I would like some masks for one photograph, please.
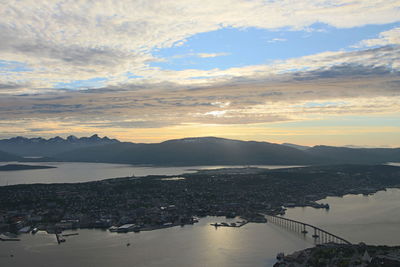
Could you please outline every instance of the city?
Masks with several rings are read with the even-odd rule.
[[[16,232],[27,227],[50,231],[81,228],[101,228],[105,229],[130,224],[135,225],[130,230],[141,231],[194,223],[197,217],[212,216],[240,217],[250,222],[266,222],[261,214],[284,214],[284,207],[307,206],[318,208],[329,208],[329,206],[314,202],[327,196],[340,196],[348,194],[370,194],[388,187],[400,187],[400,167],[390,166],[340,165],[336,166],[309,167],[275,170],[269,170],[254,168],[211,170],[200,171],[193,174],[186,174],[179,177],[158,176],[118,178],[86,183],[66,184],[37,184],[0,187],[0,232]]]

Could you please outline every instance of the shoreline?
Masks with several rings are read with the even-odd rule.
[[[400,266],[400,246],[372,245],[368,245],[364,243],[354,244],[347,244],[325,243],[327,244],[317,245],[313,247],[294,252],[286,256],[282,253],[277,254],[277,261],[272,267],[287,267],[291,266],[295,267],[318,266]]]
[[[141,232],[154,231],[178,226],[183,227],[186,225],[193,225],[197,223],[196,221],[192,223],[173,223],[166,225],[146,225],[142,227],[139,227],[139,231],[130,230],[125,232],[110,231],[110,227],[79,227],[73,228],[59,229],[61,234],[64,231],[79,231],[80,229],[85,230],[89,230],[93,229],[96,230],[114,232],[119,234],[123,234],[131,232],[135,232],[137,233]],[[396,187],[385,187],[387,188],[377,190],[366,195],[361,192],[357,193],[349,193],[342,195],[334,196],[330,195],[316,201],[324,200],[329,197],[341,198],[347,195],[362,195],[366,196],[373,195],[381,191],[387,191],[387,189],[395,189],[400,190],[400,186]],[[237,218],[245,221],[245,223],[240,224],[236,226],[226,225],[222,223],[218,223],[217,227],[234,227],[239,228],[249,223],[267,223],[267,221],[264,222],[260,221],[253,221],[246,219],[239,215]],[[44,231],[48,234],[53,234],[54,230],[54,223],[40,229],[40,231]],[[225,216],[221,216],[214,214],[208,214],[197,219],[200,220],[204,217],[215,217],[228,218]],[[304,205],[297,205],[289,208],[294,208],[309,207],[317,209],[316,207]],[[276,213],[272,214],[271,212],[268,213],[264,212],[263,215],[286,215],[286,213]],[[27,234],[29,234],[31,231],[24,233],[11,233],[17,236]],[[215,227],[215,223],[210,223],[210,225]],[[30,229],[34,229],[33,225]],[[1,239],[0,239],[0,241],[6,241]],[[1,234],[6,232],[0,232]],[[286,210],[286,208],[283,209]]]
[[[152,175],[141,178],[124,177],[82,183],[13,185],[0,188],[0,217],[3,223],[0,232],[17,232],[22,228],[28,227],[55,231],[58,229],[93,228],[105,229],[130,224],[120,230],[150,231],[175,226],[193,223],[193,217],[215,216],[240,217],[251,222],[266,222],[260,214],[284,215],[287,207],[308,207],[329,209],[329,205],[320,203],[326,197],[342,197],[348,194],[358,194],[369,195],[388,188],[399,188],[400,180],[400,167],[359,165],[340,165],[338,166],[306,167],[290,169],[267,170],[248,172],[249,168],[237,169],[231,172],[212,171],[181,175],[186,179],[168,181],[164,179],[175,175]],[[30,199],[39,199],[39,204],[31,203]]]
[[[367,191],[363,190],[356,191],[354,192],[350,192],[342,194],[333,195],[333,194],[326,195],[311,201],[311,202],[321,205],[319,204],[326,205],[323,203],[317,203],[324,200],[330,197],[338,198],[342,198],[348,195],[361,195],[366,196],[373,195],[381,191],[386,191],[389,189],[395,189],[400,190],[400,185],[395,185],[397,186],[390,186],[381,188],[373,189]],[[272,215],[286,215],[285,211],[289,208],[295,208],[308,207],[316,209],[326,208],[324,209],[330,210],[329,209],[322,206],[318,207],[314,206],[311,204],[294,204],[290,206],[288,206],[282,205],[282,211],[281,211],[277,213],[269,214]]]
[[[167,230],[163,233],[157,234],[159,233],[144,233],[143,232],[144,236],[137,236],[133,232],[128,235],[120,235],[116,233],[109,233],[109,231],[97,229],[91,229],[84,231],[80,232],[80,238],[84,238],[89,237],[92,235],[98,236],[96,237],[99,238],[104,235],[107,236],[113,240],[117,237],[117,242],[123,250],[128,241],[131,244],[130,247],[135,247],[135,245],[139,245],[142,243],[135,243],[135,240],[143,240],[147,239],[147,234],[151,234],[148,236],[169,236],[174,235],[174,233],[186,232],[190,237],[190,233],[193,231],[197,232],[194,227],[189,227],[184,231],[180,229],[171,230]],[[302,248],[288,249],[282,247],[272,255],[268,258],[273,259],[268,266],[272,266],[276,262],[275,257],[277,253],[283,251],[287,254],[292,254],[298,251],[302,250]],[[258,229],[262,231],[263,227],[272,228],[270,226],[264,225],[260,225],[261,227],[254,228],[254,225],[249,225],[250,227],[244,231],[237,229],[221,229],[224,230],[220,233],[225,233],[226,231],[231,232],[240,232],[245,233],[250,229]],[[206,218],[200,218],[205,220],[206,224],[203,222],[195,228],[199,229],[203,227],[207,227],[214,228],[208,225],[209,222],[224,221],[224,217],[220,217],[220,220],[215,218],[208,219]],[[65,237],[67,244],[71,245],[72,243],[81,242],[80,240],[74,238],[74,240]],[[54,241],[53,246],[57,246],[55,239],[52,237],[55,235],[47,237],[47,241],[50,237],[52,243]],[[34,240],[40,240],[34,238],[28,237],[29,240],[30,238],[33,245],[36,241]],[[13,247],[14,245],[3,243],[4,247]],[[359,195],[358,198],[363,199],[362,195]],[[22,242],[24,242],[26,238],[21,238]],[[390,243],[386,243],[382,242],[381,244],[392,244]],[[397,192],[395,196],[400,196]],[[292,235],[292,239],[297,237]],[[314,246],[311,242],[309,246]],[[214,232],[212,228],[210,233]],[[394,188],[395,190],[399,190],[398,188]],[[324,215],[324,212],[320,213]],[[18,246],[24,246],[22,244]],[[286,236],[287,234],[282,235]],[[42,236],[44,235],[40,234]],[[60,245],[63,246],[63,244]]]

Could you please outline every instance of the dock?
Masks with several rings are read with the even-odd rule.
[[[219,227],[241,227],[247,224],[249,222],[244,220],[245,221],[241,221],[229,223],[224,222],[220,223],[212,223],[209,225],[216,227],[216,228]]]
[[[19,241],[21,240],[14,235],[9,234],[11,235],[9,236],[6,234],[1,234],[0,237],[0,241]]]
[[[62,234],[63,237],[74,236],[79,235],[79,233],[71,233],[67,234]]]
[[[62,243],[66,241],[61,235],[56,233],[55,235],[56,235],[57,242],[58,244]]]

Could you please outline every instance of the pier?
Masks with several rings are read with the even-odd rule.
[[[249,222],[245,220],[243,221],[239,221],[235,223],[228,223],[224,222],[220,223],[212,223],[209,225],[216,227],[216,228],[219,227],[241,227],[247,224]]]
[[[293,231],[301,233],[305,235],[308,233],[312,234],[312,236],[317,244],[329,243],[346,244],[352,244],[347,240],[320,228],[307,223],[302,222],[282,217],[278,216],[270,215],[266,215],[267,221],[279,225]]]
[[[65,239],[64,238],[59,235],[61,234],[55,233],[57,242],[59,244],[65,242]]]

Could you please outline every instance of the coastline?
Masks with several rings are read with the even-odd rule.
[[[386,246],[382,245],[378,246],[367,245],[363,243],[348,245],[344,244],[326,243],[328,244],[317,245],[311,248],[304,249],[285,256],[281,253],[277,255],[277,262],[272,266],[277,267],[284,267],[289,266],[293,267],[318,266],[395,266],[400,266],[400,246]]]
[[[219,215],[212,214],[208,214],[199,218],[195,218],[194,222],[182,223],[170,223],[163,225],[144,225],[139,227],[137,231],[131,230],[124,232],[118,232],[118,234],[122,234],[132,232],[141,232],[152,231],[181,226],[179,227],[183,227],[186,225],[192,225],[196,223],[204,217],[215,216]],[[365,191],[343,194],[344,195],[328,195],[315,201],[321,201],[329,197],[341,198],[347,196],[351,196],[362,195],[364,196],[373,195],[381,191],[386,191],[389,189],[400,189],[400,185],[396,187],[388,187],[369,192],[368,194],[365,194]],[[237,226],[225,225],[221,223],[217,223],[217,226],[226,227],[235,227],[239,228],[249,223],[267,223],[267,220],[263,221],[255,220],[251,220],[246,219],[239,215],[237,218],[246,222]],[[71,227],[73,228],[58,229],[59,233],[70,230],[77,231],[81,229],[91,229],[104,230],[109,231],[111,227]],[[54,223],[46,226],[39,226],[39,229],[48,233],[52,235],[56,228],[57,232],[57,228]],[[282,208],[282,210],[280,213],[262,212],[259,214],[272,215],[285,215],[286,208]],[[291,208],[312,207],[310,208],[318,209],[321,207],[317,207],[310,205],[301,205],[303,204],[290,207]],[[22,235],[27,233],[18,232],[13,234],[17,236]],[[221,219],[229,217],[223,216],[219,216]],[[215,226],[213,222],[210,226]],[[34,229],[33,225],[30,229]],[[109,232],[115,232],[114,230]],[[0,241],[5,241],[3,240],[0,239]]]
[[[215,170],[182,175],[186,179],[168,180],[171,176],[150,176],[132,179],[132,177],[106,179],[101,181],[64,184],[35,184],[0,187],[0,207],[3,211],[1,215],[4,223],[0,232],[18,232],[23,226],[53,231],[59,230],[95,228],[104,229],[130,224],[131,229],[123,229],[123,231],[149,231],[194,223],[193,217],[215,216],[240,217],[251,222],[266,222],[260,214],[285,215],[286,207],[308,207],[329,209],[329,205],[319,202],[329,196],[340,197],[350,194],[370,195],[387,188],[399,188],[399,167],[347,165],[341,166],[304,167],[291,169],[265,170],[254,168]],[[26,213],[26,200],[32,198],[48,199]],[[297,186],[291,187],[292,182],[297,182]],[[87,200],[77,202],[77,198]],[[335,186],[338,182],[343,186]],[[236,195],[241,195],[240,201]],[[110,192],[106,196],[103,192]],[[208,189],[212,185],[212,190]]]
[[[284,202],[282,205],[282,209],[273,213],[268,213],[271,215],[286,215],[285,211],[289,208],[296,208],[309,207],[317,209],[329,209],[329,205],[327,208],[326,203],[319,203],[326,199],[326,198],[331,197],[342,198],[348,195],[361,195],[366,196],[373,195],[381,191],[386,191],[389,189],[400,189],[400,185],[395,185],[397,186],[380,187],[372,189],[370,188],[366,189],[354,190],[349,190],[349,192],[347,192],[340,194],[331,194],[319,195],[319,196],[312,199],[307,203],[294,203],[287,206],[285,206]]]
[[[101,246],[111,251],[104,254],[104,257],[111,258],[113,254],[117,253],[121,257],[126,257],[130,258],[132,262],[136,262],[127,253],[140,260],[146,261],[150,260],[144,255],[140,255],[139,247],[143,246],[147,249],[152,249],[161,237],[167,240],[187,240],[185,244],[190,250],[190,255],[194,254],[199,255],[198,247],[189,248],[192,243],[198,244],[199,247],[203,247],[204,237],[211,238],[212,242],[207,249],[213,251],[214,244],[224,244],[225,249],[231,247],[222,236],[238,236],[237,241],[231,241],[235,243],[234,249],[227,255],[234,258],[238,257],[244,261],[251,260],[236,254],[237,249],[240,249],[241,239],[245,237],[256,242],[252,249],[255,262],[257,262],[257,253],[265,254],[260,252],[259,247],[270,244],[270,239],[279,240],[269,233],[258,241],[257,236],[263,236],[264,231],[275,231],[275,233],[285,239],[285,245],[274,245],[275,249],[268,249],[268,258],[261,258],[263,262],[268,262],[268,264],[261,265],[258,257],[258,264],[253,266],[272,266],[276,261],[275,256],[282,251],[289,255],[308,247],[313,246],[312,239],[304,240],[301,236],[297,236],[287,230],[272,225],[254,224],[249,224],[243,229],[237,229],[226,227],[217,230],[208,224],[218,221],[224,221],[225,217],[213,218],[201,218],[199,223],[192,227],[171,227],[158,231],[153,230],[147,231],[142,234],[131,233],[125,234],[109,233],[109,231],[92,229],[79,231],[80,235],[77,237],[66,237],[66,243],[61,244],[59,248],[53,235],[49,235],[40,233],[36,236],[30,235],[25,235],[21,238],[21,242],[0,242],[3,246],[4,252],[9,251],[14,253],[14,258],[20,259],[23,256],[12,248],[19,247],[23,247],[29,244],[33,247],[37,246],[36,250],[47,255],[48,251],[60,251],[60,254],[56,254],[59,258],[62,250],[64,252],[68,251],[69,255],[76,250],[70,250],[75,246],[88,246],[90,243],[93,251],[98,251]],[[309,243],[298,247],[289,245],[295,242],[302,243],[306,242]],[[307,208],[307,210],[316,212],[324,216],[325,212]],[[367,199],[360,195],[356,197],[367,204]],[[164,250],[168,242],[165,242],[157,248]],[[184,260],[179,260],[180,263],[187,266],[188,261]],[[0,262],[10,262],[6,259],[0,259]],[[43,247],[43,242],[47,243],[48,248]],[[172,253],[176,253],[175,248],[171,248]],[[341,202],[349,198],[344,197],[344,200],[336,199]],[[117,248],[118,252],[114,249],[111,250],[111,246]],[[129,248],[125,245],[129,242],[131,244]],[[394,194],[398,200],[399,193]],[[124,263],[120,266],[130,266]],[[383,190],[382,195],[387,195]],[[99,248],[98,242],[102,242]],[[164,257],[168,254],[160,254]],[[67,263],[70,259],[64,259]],[[39,258],[35,262],[40,262]],[[107,266],[99,264],[98,266]],[[396,193],[400,189],[396,189]]]

